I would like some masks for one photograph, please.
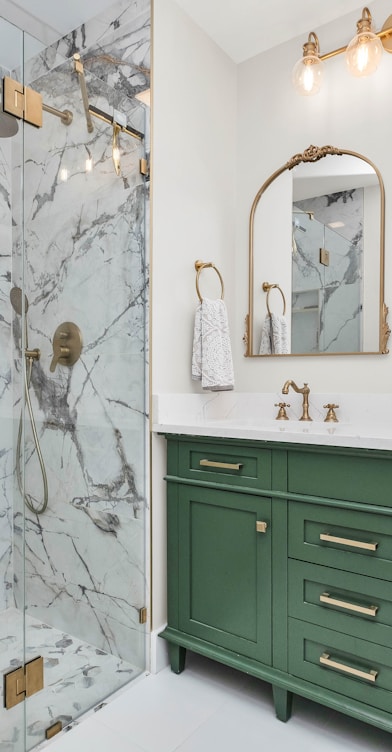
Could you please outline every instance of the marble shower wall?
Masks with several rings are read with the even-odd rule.
[[[47,511],[39,517],[26,510],[26,554],[23,558],[22,511],[20,500],[15,502],[15,601],[20,608],[23,601],[23,568],[26,568],[26,606],[29,614],[138,666],[144,666],[144,633],[139,624],[139,608],[145,605],[147,587],[145,569],[146,475],[145,434],[147,428],[146,399],[146,309],[148,285],[145,216],[146,184],[139,171],[139,161],[148,145],[146,110],[132,96],[149,84],[150,4],[144,0],[122,2],[43,52],[27,65],[26,82],[42,93],[44,103],[74,112],[71,126],[64,126],[59,119],[45,113],[43,129],[29,129],[25,139],[24,170],[24,207],[25,289],[29,302],[28,320],[29,346],[41,348],[41,359],[34,365],[30,391],[48,477],[49,502]],[[120,134],[121,176],[116,176],[112,161],[112,127],[94,118],[94,132],[88,133],[77,76],[70,58],[77,50],[84,60],[90,103],[112,115],[114,107],[124,113],[128,124],[147,135],[144,143],[124,134]],[[62,365],[50,372],[53,334],[59,323],[72,320],[82,331],[83,348],[80,360],[70,369]],[[28,420],[26,424],[26,489],[40,505],[42,499],[42,480]],[[13,231],[13,284],[21,284],[18,273],[21,242],[20,226]],[[22,164],[12,165],[16,178],[21,177]],[[86,172],[86,159],[92,159],[94,169]],[[15,335],[14,348],[20,348],[19,337]]]
[[[351,352],[360,351],[362,346],[363,242],[364,191],[360,188],[294,202],[293,214],[298,224],[293,233],[292,302],[292,352]],[[329,264],[325,266],[320,261],[320,247],[329,251]],[[337,231],[327,226],[335,220],[337,212],[342,225]],[[295,213],[295,209],[314,212],[313,221],[305,214]]]

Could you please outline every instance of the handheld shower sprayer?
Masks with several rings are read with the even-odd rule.
[[[24,490],[21,467],[21,450],[23,426],[23,406],[20,414],[18,434],[16,454],[16,473],[19,490],[29,510],[37,514],[41,514],[46,510],[48,502],[48,486],[45,465],[41,451],[29,392],[33,365],[34,361],[40,359],[40,353],[39,349],[30,350],[28,347],[27,313],[29,306],[28,300],[19,287],[12,287],[10,294],[10,300],[13,308],[17,315],[24,317],[24,341],[25,345],[24,358],[24,382],[25,398],[28,409],[33,436],[37,454],[40,465],[43,484],[44,499],[41,505],[37,507],[34,503],[33,497]]]

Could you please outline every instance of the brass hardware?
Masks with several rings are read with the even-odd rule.
[[[286,413],[286,407],[290,407],[290,403],[280,402],[279,403],[275,403],[275,405],[273,406],[277,406],[280,408],[276,417],[276,420],[288,420],[288,417]]]
[[[268,525],[267,522],[263,521],[256,521],[256,532],[261,533],[266,533]]]
[[[62,723],[63,722],[59,721],[54,724],[45,730],[45,737],[46,739],[50,739],[52,738],[60,732],[62,731]]]
[[[28,359],[35,360],[39,360],[41,355],[41,351],[37,348],[32,349],[34,350],[26,349],[25,350],[25,357],[28,361]]]
[[[73,56],[74,62],[74,69],[78,76],[79,82],[82,98],[85,114],[88,132],[91,133],[93,132],[94,128],[89,109],[89,102],[87,89],[85,77],[84,72],[84,67],[79,53],[75,53]]]
[[[373,605],[366,607],[361,606],[348,602],[343,601],[339,599],[331,597],[329,593],[325,592],[320,595],[320,602],[354,611],[363,614],[371,616],[376,616],[378,607]]]
[[[22,702],[26,698],[40,691],[44,686],[44,662],[42,657],[38,657],[4,676],[4,705],[7,710]]]
[[[6,76],[3,79],[3,110],[9,114],[19,118],[23,118],[24,112],[24,85]]]
[[[378,672],[374,670],[370,670],[369,672],[365,672],[354,668],[345,664],[331,660],[329,653],[323,653],[320,657],[320,663],[328,667],[337,669],[338,670],[355,676],[366,680],[371,682],[375,682],[378,674]]]
[[[312,419],[309,415],[309,397],[310,389],[305,382],[303,387],[299,388],[294,381],[288,379],[285,383],[282,389],[282,394],[288,394],[290,385],[294,391],[303,395],[303,412],[300,421],[312,421]]]
[[[345,545],[358,548],[374,551],[378,548],[378,542],[366,542],[353,540],[340,537],[334,536],[328,533],[320,534],[320,540],[336,543],[340,545]]]
[[[37,127],[42,127],[42,98],[40,94],[7,76],[3,77],[3,110],[9,114],[19,118]]]
[[[389,16],[385,22],[379,34],[384,48],[387,52],[392,53],[392,16]],[[380,35],[383,34],[383,36]]]
[[[195,260],[195,269],[197,273],[196,278],[196,289],[199,300],[202,302],[202,297],[200,293],[199,284],[199,280],[200,274],[202,270],[207,268],[211,268],[215,270],[219,278],[221,285],[221,299],[225,298],[224,297],[224,285],[222,276],[215,264],[211,262],[204,262],[200,260]]]
[[[239,471],[243,465],[240,463],[228,463],[215,461],[211,461],[207,459],[201,459],[199,462],[200,466],[227,469],[235,470]]]
[[[269,295],[271,290],[275,288],[280,292],[282,297],[283,303],[283,317],[286,312],[286,300],[283,292],[279,285],[275,283],[271,284],[267,282],[263,282],[262,287],[263,291],[267,293],[266,299],[266,303],[268,314],[271,315],[269,304]]]
[[[320,258],[320,264],[321,264],[325,266],[329,266],[330,262],[330,255],[329,251],[323,248],[320,248],[320,255],[319,260]]]
[[[147,608],[145,607],[143,607],[139,609],[139,624],[145,624],[147,621]]]
[[[325,418],[324,422],[338,422],[338,419],[335,413],[335,409],[339,408],[339,405],[332,403],[328,403],[323,406],[323,407],[328,410],[327,414]]]
[[[63,124],[68,126],[72,123],[73,119],[73,114],[70,110],[66,109],[61,111],[49,105],[42,103],[42,109],[46,112],[60,118]]]
[[[140,174],[141,174],[146,177],[149,177],[149,171],[148,160],[145,158],[141,158],[139,164]]]
[[[55,371],[57,364],[71,367],[79,359],[82,348],[82,339],[81,332],[78,326],[71,322],[65,322],[56,329],[53,339],[53,356],[50,367],[51,372]]]
[[[44,111],[60,118],[64,125],[71,125],[73,118],[72,112],[68,109],[61,111],[47,104],[43,103],[41,94],[30,88],[24,86],[20,83],[6,76],[3,79],[3,111],[20,119],[38,128],[42,127],[42,112]]]

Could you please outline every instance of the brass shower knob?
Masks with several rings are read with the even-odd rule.
[[[57,364],[69,367],[73,366],[79,358],[82,350],[82,337],[81,332],[78,326],[71,322],[65,322],[56,329],[53,339],[53,356],[50,367],[51,372],[55,371]]]

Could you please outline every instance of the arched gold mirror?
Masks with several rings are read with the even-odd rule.
[[[387,323],[388,310],[384,301],[384,251],[385,195],[382,177],[377,167],[366,156],[331,146],[311,147],[295,155],[267,179],[256,195],[251,208],[249,231],[249,310],[246,319],[246,356],[295,355],[383,354],[388,352],[387,345],[390,330]]]

